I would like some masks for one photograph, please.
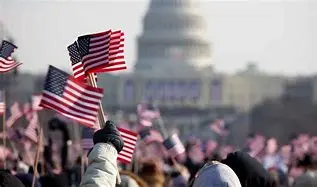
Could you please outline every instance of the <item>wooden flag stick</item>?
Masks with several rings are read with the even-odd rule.
[[[39,125],[40,131],[40,133],[38,137],[38,142],[37,149],[35,157],[34,166],[33,165],[34,169],[33,167],[34,172],[32,180],[32,187],[36,186],[35,185],[35,180],[38,174],[38,170],[37,169],[40,153],[40,149],[42,145],[43,133],[43,129],[41,125]]]
[[[81,178],[82,180],[85,170],[85,162],[84,157],[85,156],[81,156]],[[83,151],[83,155],[85,154],[83,150],[82,153]]]
[[[6,139],[7,135],[6,128],[6,106],[5,108],[4,106],[3,119],[3,134],[4,132],[3,140],[3,144],[5,150],[6,148]],[[3,91],[3,101],[5,105],[5,107],[7,103],[6,102],[5,91]],[[7,169],[7,165],[6,160],[8,159],[5,159],[4,162],[4,169]]]
[[[99,106],[99,110],[98,115],[100,128],[102,128],[106,121],[105,116],[102,105],[102,104],[100,100]],[[88,82],[91,86],[96,87],[97,87],[97,84],[94,74],[89,73],[87,77],[88,78]],[[119,169],[116,177],[117,181],[117,184],[121,184],[121,177],[120,179]]]
[[[105,115],[103,109],[101,101],[99,104],[99,108],[98,115],[100,128],[102,128],[102,127],[105,123],[106,122],[105,117]],[[93,74],[88,74],[88,80],[90,85],[94,87],[97,87],[97,84],[95,78]]]

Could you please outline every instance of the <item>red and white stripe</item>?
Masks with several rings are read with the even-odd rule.
[[[71,67],[73,71],[73,75],[75,79],[81,82],[86,83],[88,82],[87,75],[85,73],[83,65],[80,61],[79,63],[77,63],[73,65],[71,65]],[[95,79],[97,82],[97,74],[94,74]]]
[[[91,128],[95,127],[98,112],[99,108],[99,104],[103,95],[103,89],[99,88],[95,88],[91,86],[85,85],[77,81],[73,78],[69,77],[63,92],[63,96],[61,97],[50,92],[45,90],[43,91],[43,95],[40,106],[41,106],[55,110],[61,114]]]
[[[85,72],[83,66],[84,65],[80,62],[78,63],[77,63],[73,65],[71,65],[72,71],[73,71],[73,75],[75,78],[75,79],[79,80],[83,80],[86,76],[85,77]]]
[[[30,103],[25,103],[23,106],[23,113],[28,121],[30,121],[31,120],[33,116],[33,112],[32,107]]]
[[[7,120],[6,122],[6,126],[9,128],[13,126],[13,125],[17,120],[23,116],[23,112],[21,111],[20,106],[18,102],[14,102],[14,104],[12,105],[10,109],[11,115]]]
[[[44,108],[39,106],[42,98],[42,95],[33,95],[32,98],[32,110],[35,111],[43,110]]]
[[[89,46],[89,54],[83,57],[82,60],[84,67],[87,73],[94,72],[103,72],[116,71],[124,68],[125,65],[123,52],[124,53],[123,46],[124,48],[124,33],[120,30],[112,32],[111,30],[108,31],[91,35]]]
[[[0,114],[4,114],[4,113],[6,109],[6,107],[5,102],[0,102]]]
[[[24,136],[25,136],[31,140],[32,141],[36,143],[37,143],[38,139],[38,128],[40,124],[39,123],[38,115],[35,111],[34,114],[33,113],[32,118],[29,122],[29,124],[26,129],[25,132]]]
[[[173,134],[173,135],[168,138],[168,139],[163,142],[169,141],[169,146],[171,147],[166,147],[167,149],[168,154],[172,157],[176,157],[181,154],[185,152],[185,149],[182,143],[177,134]]]
[[[119,151],[118,158],[116,158],[120,161],[124,163],[130,163],[132,160],[134,151],[136,146],[137,138],[138,134],[129,130],[121,128],[118,128],[119,131],[124,141],[124,146],[122,151],[120,153]]]
[[[164,140],[162,136],[158,131],[154,130],[150,130],[150,134],[144,138],[144,142],[147,144],[151,144],[153,142],[157,142],[162,143]]]
[[[137,110],[138,120],[140,125],[143,126],[147,127],[152,126],[153,120],[160,117],[160,112],[155,110],[149,110],[145,104],[140,104],[137,106]]]
[[[7,72],[17,67],[23,63],[18,63],[14,60],[11,58],[6,59],[0,56],[0,72]]]

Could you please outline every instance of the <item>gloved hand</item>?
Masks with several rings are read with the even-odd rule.
[[[124,142],[118,130],[113,121],[107,121],[104,127],[104,128],[99,130],[94,133],[93,140],[94,144],[101,143],[109,143],[115,147],[118,152],[120,152],[123,148]]]

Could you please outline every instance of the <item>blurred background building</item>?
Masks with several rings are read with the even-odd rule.
[[[233,74],[228,74],[214,71],[212,60],[212,40],[206,36],[206,25],[203,18],[199,12],[199,2],[194,0],[151,0],[148,10],[143,19],[143,31],[136,41],[138,49],[134,72],[127,74],[116,75],[104,74],[98,77],[98,84],[106,89],[103,104],[110,118],[123,118],[127,120],[135,120],[136,105],[142,101],[157,103],[168,128],[177,128],[183,136],[198,134],[202,137],[207,137],[210,133],[208,126],[212,120],[220,116],[225,118],[233,132],[229,137],[229,141],[241,145],[248,132],[253,131],[262,131],[269,135],[273,133],[263,121],[264,117],[271,119],[267,116],[263,115],[262,111],[274,111],[267,108],[260,108],[268,101],[276,101],[282,98],[303,98],[312,103],[317,101],[317,77],[291,78],[280,75],[275,75],[264,73],[251,61],[244,70]],[[39,93],[42,88],[44,75],[34,75],[14,72],[10,74],[0,75],[1,87],[7,87],[10,96],[7,102],[11,103],[18,98],[23,102],[27,102],[31,93]],[[0,39],[7,38],[8,33],[0,22]],[[277,134],[278,138],[285,139],[291,131],[287,134]],[[282,129],[286,127],[282,125],[276,125]],[[276,124],[277,122],[268,121],[267,123]]]

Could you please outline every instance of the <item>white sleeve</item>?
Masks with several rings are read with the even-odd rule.
[[[117,160],[117,151],[112,145],[104,143],[97,143],[93,148],[88,157],[89,164],[81,182],[80,187],[115,187],[116,185],[116,176],[118,172],[117,167],[116,158]]]

